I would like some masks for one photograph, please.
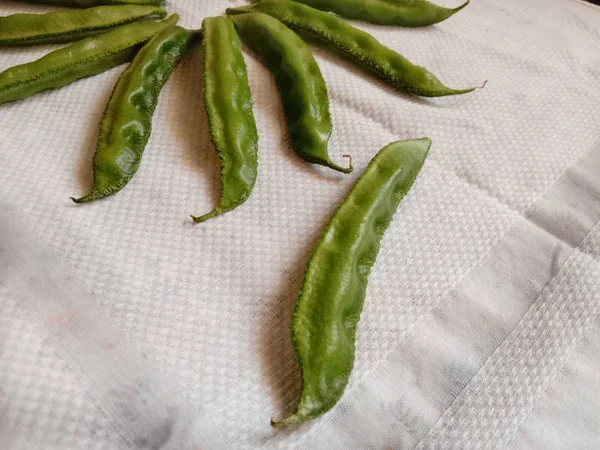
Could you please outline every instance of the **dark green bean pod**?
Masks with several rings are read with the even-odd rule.
[[[276,18],[291,28],[298,32],[306,34],[339,51],[357,66],[370,73],[374,73],[387,82],[402,91],[425,97],[436,97],[461,94],[471,92],[475,88],[465,89],[452,89],[447,87],[430,72],[423,67],[415,65],[399,54],[379,42],[371,35],[352,26],[344,20],[332,14],[317,10],[306,5],[292,1],[284,0],[263,0],[252,5],[227,9],[227,14],[240,14],[254,12],[263,12]]]
[[[358,20],[383,25],[394,25],[406,27],[420,27],[432,25],[443,21],[460,11],[469,4],[469,0],[455,8],[442,7],[425,0],[293,0],[320,10],[334,13],[349,19]],[[261,0],[253,0],[254,3]]]
[[[139,50],[139,46],[150,39],[156,33],[177,23],[179,16],[175,14],[161,22],[152,22],[134,23],[120,27],[101,35],[88,38],[64,48],[56,50],[33,62],[9,68],[0,74],[0,104],[25,98],[46,90],[62,87],[82,78],[100,73],[131,60]]]
[[[385,147],[374,157],[332,217],[308,262],[303,284],[296,304],[292,322],[292,331],[294,346],[299,358],[302,376],[302,389],[299,402],[293,415],[281,421],[272,423],[275,428],[301,423],[327,412],[339,401],[347,385],[354,364],[356,331],[366,292],[368,276],[379,251],[381,238],[388,227],[401,199],[407,194],[421,169],[432,142],[427,138],[415,140],[394,142]]]
[[[203,35],[204,75],[204,100],[208,118],[210,136],[221,161],[221,200],[216,209],[200,217],[191,217],[198,223],[226,212],[244,203],[250,195],[255,184],[258,170],[258,135],[252,108],[252,102],[246,67],[241,50],[241,42],[231,21],[224,17],[205,18],[202,24]]]
[[[112,28],[152,17],[166,18],[167,12],[163,9],[151,6],[129,5],[121,6],[103,6],[81,10],[64,10],[43,14],[16,14],[0,18],[0,46],[15,45],[32,45],[73,41],[82,39],[89,36],[102,33]]]
[[[165,0],[18,0],[30,3],[46,4],[51,5],[69,7],[86,8],[105,5],[124,5],[128,4],[141,5],[150,5],[157,6],[163,4]]]
[[[276,19],[261,13],[234,15],[230,17],[243,41],[247,44],[260,56],[267,67],[274,75],[281,97],[292,146],[299,156],[309,162],[322,165],[344,173],[351,173],[352,167],[344,168],[332,162],[328,153],[328,143],[332,128],[327,88],[318,66],[310,50],[300,37]]]
[[[93,162],[94,183],[91,192],[82,198],[72,200],[78,204],[107,197],[121,190],[133,177],[137,171],[145,148],[150,137],[152,126],[152,119],[161,91],[177,64],[185,54],[190,45],[192,34],[183,28],[176,26],[160,31],[141,49],[132,62],[119,79],[106,108],[101,123],[96,151]]]

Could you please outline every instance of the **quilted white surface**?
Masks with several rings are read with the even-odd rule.
[[[246,53],[260,137],[259,180],[250,201],[235,211],[198,226],[188,216],[207,212],[218,202],[219,161],[210,143],[202,100],[200,47],[192,49],[163,91],[154,121],[153,133],[137,177],[118,195],[90,205],[74,206],[69,199],[89,189],[96,130],[106,101],[122,68],[0,108],[0,442],[8,449],[230,449],[600,448],[600,98],[600,9],[570,0],[472,0],[470,6],[448,21],[428,29],[400,29],[356,24],[415,62],[426,66],[452,88],[488,84],[471,95],[430,100],[405,97],[320,49],[314,49],[329,88],[334,126],[330,151],[335,162],[350,152],[357,170],[349,177],[303,163],[290,148],[273,79],[251,53]],[[332,211],[376,151],[392,140],[426,136],[434,141],[430,156],[413,190],[402,203],[388,231],[371,277],[358,333],[356,366],[341,404],[325,416],[295,430],[273,431],[268,418],[288,413],[298,398],[300,380],[289,334],[290,317],[308,255]],[[184,27],[199,28],[203,17],[219,14],[242,0],[169,0],[168,9],[181,14]],[[0,50],[0,70],[38,58],[48,47]],[[0,14],[52,9],[0,0]]]

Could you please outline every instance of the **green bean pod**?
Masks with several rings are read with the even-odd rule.
[[[221,199],[216,209],[200,217],[191,216],[195,222],[201,222],[226,212],[244,203],[250,195],[256,181],[258,169],[258,134],[252,108],[252,102],[246,67],[241,50],[241,42],[231,21],[224,17],[211,17],[203,20],[202,27],[203,32],[204,100],[208,118],[210,136],[221,161]]]
[[[158,33],[141,49],[132,62],[119,79],[108,103],[101,122],[97,146],[93,162],[93,186],[90,194],[78,199],[71,198],[76,203],[84,203],[110,196],[121,190],[133,177],[137,171],[145,148],[151,135],[152,119],[161,91],[177,64],[188,50],[193,34],[180,27],[174,26]]]
[[[393,25],[405,27],[420,27],[432,25],[443,21],[460,11],[469,4],[469,0],[455,8],[442,7],[425,0],[293,0],[320,10],[334,13],[346,18],[368,22],[381,25]],[[253,0],[253,3],[259,1]]]
[[[404,57],[382,44],[371,35],[350,25],[344,20],[336,16],[293,1],[283,0],[263,0],[258,3],[242,7],[226,9],[228,14],[240,14],[254,12],[263,12],[276,18],[294,30],[314,38],[328,46],[341,52],[348,60],[369,73],[373,73],[401,91],[425,97],[437,97],[469,93],[475,89],[450,89],[425,68],[412,63]]]
[[[328,143],[332,128],[327,88],[318,66],[310,50],[300,37],[276,19],[261,13],[230,16],[240,37],[260,56],[267,67],[273,73],[281,97],[292,146],[298,155],[308,162],[322,165],[344,173],[351,173],[352,167],[344,168],[332,162],[328,153]]]
[[[140,45],[147,41],[156,33],[177,23],[179,16],[175,14],[161,22],[150,22],[134,23],[120,27],[101,35],[88,38],[64,48],[56,50],[33,62],[9,68],[0,74],[0,104],[23,99],[46,90],[65,86],[79,79],[100,73],[132,60],[139,49]]]
[[[163,4],[165,0],[19,0],[31,3],[45,4],[59,6],[69,7],[86,8],[105,5],[125,5],[129,4],[138,5],[150,5],[157,6]]]
[[[152,17],[166,18],[167,12],[163,9],[151,6],[129,5],[121,6],[103,6],[81,10],[62,10],[44,14],[16,14],[0,18],[0,46],[15,45],[32,45],[73,41],[82,39],[89,36],[102,33],[112,28]]]
[[[294,346],[299,358],[302,376],[302,389],[299,402],[294,413],[284,420],[271,423],[275,428],[301,423],[321,415],[331,409],[340,399],[347,385],[354,363],[356,330],[365,297],[368,276],[379,251],[381,238],[388,227],[401,199],[407,194],[421,169],[432,142],[427,138],[394,142],[385,147],[375,156],[354,185],[327,225],[308,262],[305,275],[292,320],[292,333]]]

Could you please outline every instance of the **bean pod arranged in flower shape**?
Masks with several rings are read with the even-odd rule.
[[[344,173],[352,172],[352,160],[347,168],[333,162],[328,148],[333,126],[326,82],[315,59],[303,38],[314,40],[347,59],[358,68],[376,76],[402,92],[425,97],[439,97],[469,93],[474,88],[456,89],[445,86],[432,72],[413,63],[366,32],[349,25],[342,17],[380,24],[412,27],[432,25],[447,19],[469,4],[447,9],[423,0],[263,0],[241,7],[227,9],[227,16],[204,18],[200,30],[187,30],[177,25],[178,14],[167,17],[161,0],[25,0],[30,2],[80,8],[41,14],[16,14],[0,18],[0,46],[16,46],[79,41],[50,52],[38,60],[10,68],[0,73],[0,104],[21,100],[50,89],[59,88],[125,63],[131,62],[118,80],[102,117],[93,166],[93,184],[88,194],[73,201],[84,203],[109,197],[127,186],[137,171],[151,134],[153,115],[163,87],[195,38],[202,39],[204,96],[210,136],[221,162],[221,198],[214,210],[193,219],[200,223],[238,207],[248,200],[258,178],[258,136],[246,66],[242,52],[242,41],[246,43],[275,77],[293,150],[306,161]],[[406,195],[422,168],[432,142],[427,138],[391,143],[380,151],[371,161],[331,219],[310,258],[292,320],[292,338],[301,366],[302,392],[293,415],[271,424],[276,427],[300,424],[330,410],[342,397],[354,365],[355,335],[366,293],[367,279],[379,250],[380,242],[402,198]]]

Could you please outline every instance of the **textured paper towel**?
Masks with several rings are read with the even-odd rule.
[[[581,448],[600,447],[598,349],[600,281],[599,182],[600,164],[600,10],[569,0],[476,0],[448,22],[426,29],[401,29],[358,24],[388,45],[437,74],[450,87],[469,87],[489,80],[485,88],[465,96],[431,100],[407,98],[319,49],[314,49],[330,91],[334,129],[329,151],[336,162],[350,152],[357,170],[347,177],[299,161],[289,146],[273,80],[252,54],[246,52],[260,137],[260,177],[250,201],[232,213],[199,226],[192,225],[187,214],[208,212],[218,200],[219,164],[209,141],[201,97],[201,59],[198,47],[192,50],[167,84],[156,112],[153,134],[137,176],[118,196],[78,208],[67,199],[89,189],[96,128],[109,94],[122,68],[0,108],[0,187],[4,233],[0,238],[5,274],[0,290],[0,434],[13,449],[81,449],[178,448],[178,439],[208,448],[501,448],[563,448],[574,442]],[[377,150],[391,141],[428,135],[434,141],[430,157],[414,187],[398,209],[372,273],[358,333],[356,366],[341,404],[326,416],[296,430],[273,431],[268,424],[270,415],[281,416],[293,409],[299,390],[298,369],[289,337],[290,316],[308,255],[333,209]],[[244,2],[171,0],[168,8],[181,14],[183,26],[198,28],[202,18]],[[0,70],[37,58],[53,47],[0,50]],[[0,14],[52,9],[8,2],[0,4]],[[130,409],[119,409],[113,387],[139,379],[135,389],[119,391]],[[167,422],[172,438],[153,438]],[[48,317],[49,304],[70,312]]]

